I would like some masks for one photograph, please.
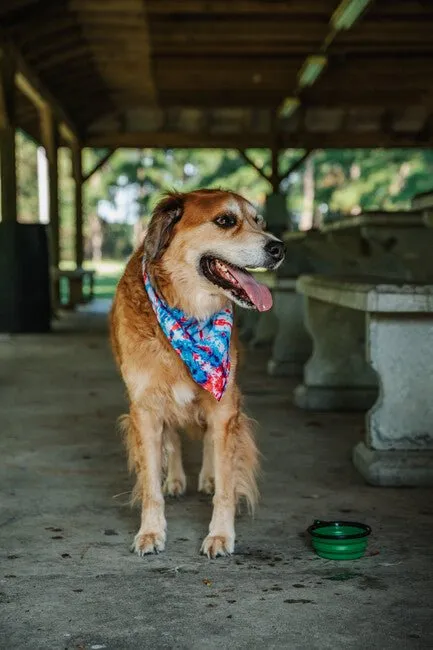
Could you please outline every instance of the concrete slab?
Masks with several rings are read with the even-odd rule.
[[[166,553],[141,559],[127,550],[138,523],[138,514],[126,505],[131,483],[126,471],[122,446],[114,425],[117,416],[125,410],[122,385],[115,372],[106,340],[105,316],[87,311],[62,319],[53,335],[16,337],[0,341],[0,409],[3,417],[0,450],[2,460],[0,528],[0,647],[15,650],[66,650],[217,649],[355,650],[433,647],[432,614],[433,600],[431,534],[433,520],[432,489],[381,489],[365,485],[350,462],[352,446],[362,438],[362,418],[353,414],[313,414],[295,410],[289,400],[294,384],[282,379],[265,377],[266,351],[248,354],[242,380],[249,412],[259,421],[259,442],[263,455],[262,500],[254,520],[243,513],[237,523],[238,539],[235,556],[211,561],[198,555],[201,539],[205,535],[210,515],[210,500],[195,493],[199,450],[195,444],[188,444],[189,491],[184,499],[167,501],[168,540]],[[339,563],[316,558],[306,543],[304,531],[314,518],[341,518],[365,521],[374,528],[368,556],[352,563]]]

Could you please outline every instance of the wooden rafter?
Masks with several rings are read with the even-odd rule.
[[[255,161],[242,149],[238,149],[239,153],[244,160],[257,171],[260,176],[270,183],[271,181],[270,174],[266,173],[264,169],[255,163]]]
[[[42,143],[45,149],[48,163],[49,203],[49,219],[51,238],[51,261],[53,269],[58,269],[60,261],[60,226],[59,203],[58,162],[59,133],[57,120],[54,111],[50,105],[46,104],[41,109],[41,123]],[[55,299],[59,299],[57,287]]]
[[[355,29],[340,31],[329,40],[329,20],[338,3],[334,0],[292,0],[288,2],[253,0],[19,0],[2,0],[0,7],[1,41],[16,44],[28,70],[18,64],[16,123],[38,138],[37,119],[26,98],[40,108],[46,103],[60,108],[55,110],[63,140],[88,132],[104,113],[124,112],[128,129],[153,129],[146,116],[131,116],[137,109],[166,108],[169,120],[159,128],[162,133],[143,135],[120,133],[114,123],[102,138],[112,148],[122,144],[137,146],[142,141],[160,146],[223,146],[244,149],[254,146],[272,147],[274,139],[268,124],[260,117],[250,126],[248,113],[236,128],[236,119],[219,109],[274,110],[285,97],[296,95],[297,74],[307,56],[327,49],[328,67],[312,87],[298,93],[307,117],[305,124],[297,115],[281,124],[278,147],[361,146],[430,146],[431,133],[419,124],[419,134],[394,132],[385,116],[403,106],[418,106],[433,111],[433,95],[430,82],[433,74],[433,3],[410,0],[372,3]],[[211,110],[217,127],[199,132],[182,126],[184,121],[175,122],[182,109]],[[384,116],[370,132],[357,130],[357,107],[376,107]],[[330,133],[326,125],[330,108],[351,110],[351,120]],[[309,110],[316,111],[323,133],[310,117]],[[275,170],[270,179],[274,186],[278,180]]]
[[[231,134],[216,134],[173,132],[151,132],[147,133],[139,132],[108,132],[89,136],[84,141],[84,146],[102,148],[202,148],[228,148],[232,149],[263,148],[270,148],[269,135],[243,132],[235,137]],[[362,132],[311,132],[282,134],[280,141],[281,149],[294,148],[316,149],[331,148],[373,148],[378,147],[389,148],[422,147],[429,148],[433,147],[433,134],[421,141],[417,132],[394,132],[393,136],[384,134],[379,130]]]
[[[115,149],[110,149],[107,153],[103,155],[100,159],[88,173],[82,175],[81,183],[86,183],[96,172],[102,168],[104,164],[108,161],[115,152]]]
[[[292,164],[285,172],[280,175],[280,182],[298,170],[307,159],[312,152],[310,149],[305,151],[305,153],[301,155],[299,159]]]
[[[46,87],[41,81],[37,74],[30,68],[16,47],[9,44],[6,47],[11,50],[11,54],[16,62],[16,67],[15,82],[18,89],[39,109],[48,104],[56,115],[62,127],[62,135],[68,139],[76,139],[78,136],[78,130],[73,121],[66,110]]]
[[[17,221],[17,205],[16,156],[15,133],[16,119],[14,82],[15,66],[15,61],[9,50],[0,50],[0,146],[1,214],[4,221],[13,222]]]
[[[80,146],[76,141],[71,146],[73,175],[74,179],[74,192],[75,198],[74,202],[75,218],[75,260],[76,268],[81,268],[83,264],[84,256],[83,218],[83,197],[82,193],[83,185],[82,162],[82,150]]]

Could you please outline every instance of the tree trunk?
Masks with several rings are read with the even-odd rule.
[[[303,185],[304,195],[303,208],[300,223],[300,230],[307,230],[311,229],[313,225],[314,215],[315,182],[314,157],[312,153],[307,159],[305,165],[305,169],[303,179]]]
[[[89,239],[90,247],[90,256],[93,262],[100,262],[102,258],[103,231],[101,221],[97,214],[93,213],[90,218],[90,235]]]
[[[133,225],[133,239],[132,244],[135,251],[140,245],[143,241],[146,232],[146,228],[142,220],[140,219]]]

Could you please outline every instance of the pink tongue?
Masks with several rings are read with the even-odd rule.
[[[230,274],[235,278],[247,295],[248,297],[260,312],[268,311],[272,307],[273,301],[271,293],[266,286],[257,282],[252,275],[245,273],[238,269],[230,268]]]

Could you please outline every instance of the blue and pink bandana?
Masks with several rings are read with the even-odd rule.
[[[146,272],[143,259],[143,278],[145,287],[154,312],[161,328],[170,343],[187,367],[194,381],[203,388],[209,392],[219,401],[222,397],[226,388],[230,371],[230,341],[233,323],[233,311],[231,306],[216,313],[208,319],[202,321],[186,316],[182,310],[168,306],[154,289]]]

